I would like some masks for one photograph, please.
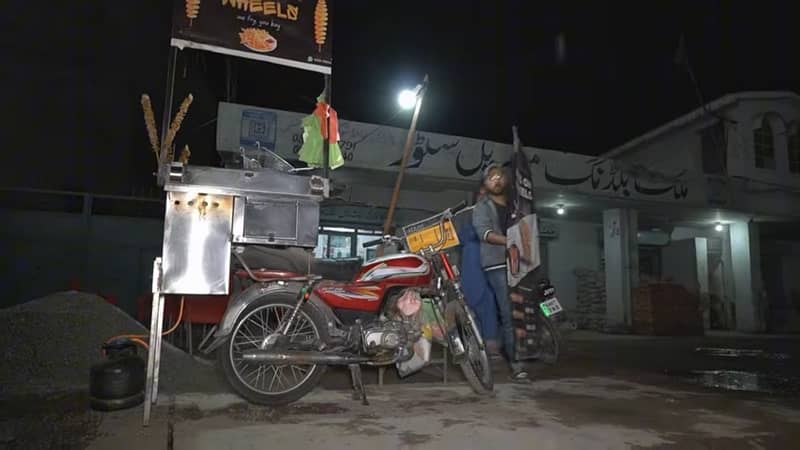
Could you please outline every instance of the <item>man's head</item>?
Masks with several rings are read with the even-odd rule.
[[[483,171],[483,187],[488,194],[495,195],[501,195],[505,193],[507,182],[507,177],[504,168],[498,164],[491,164]]]

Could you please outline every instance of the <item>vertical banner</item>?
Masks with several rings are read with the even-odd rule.
[[[535,211],[532,176],[529,161],[521,149],[515,134],[515,150],[512,156],[509,201],[509,227],[506,233],[507,239],[507,253],[508,257],[507,266],[509,286],[514,287],[531,272],[541,264],[540,257],[537,217]]]
[[[538,293],[526,295],[517,287],[523,284],[532,289],[532,274],[541,263],[537,216],[534,212],[535,208],[532,175],[529,162],[522,150],[521,142],[518,137],[516,127],[513,127],[514,149],[511,160],[511,177],[509,197],[507,241],[507,278],[510,288],[510,298],[512,302],[512,316],[514,320],[515,354],[513,359],[520,360],[528,359],[538,353],[538,339],[527,330],[536,329],[536,315],[528,312],[533,307],[534,312],[539,299]]]
[[[173,20],[171,45],[182,49],[188,47],[245,58],[254,59],[330,75],[332,62],[331,7],[332,0],[173,0]]]

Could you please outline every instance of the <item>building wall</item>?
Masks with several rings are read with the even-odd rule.
[[[728,130],[729,142],[729,154],[728,175],[737,176],[770,183],[775,183],[790,186],[800,186],[800,174],[790,174],[788,167],[788,141],[787,128],[793,122],[800,120],[800,105],[796,100],[787,99],[783,100],[752,100],[741,102],[728,115],[738,123],[729,126]],[[762,119],[766,114],[773,131],[776,163],[776,170],[755,168],[755,158],[753,138],[753,130],[759,127]]]
[[[465,191],[453,190],[447,190],[436,192],[417,190],[406,188],[401,190],[398,198],[397,207],[424,211],[437,212],[456,205],[460,202],[471,199],[472,194]],[[388,206],[393,189],[384,187],[363,185],[352,188],[346,200],[356,203],[364,203],[372,205]]]
[[[548,240],[547,246],[548,260],[548,275],[555,288],[559,299],[565,308],[571,309],[576,307],[576,278],[573,272],[576,268],[586,268],[599,271],[602,252],[599,233],[602,228],[601,224],[562,220],[554,220],[553,223],[558,230],[558,238]]]
[[[687,205],[702,205],[706,204],[705,185],[675,173],[670,177],[653,177],[645,171],[618,171],[615,161],[592,156],[524,146],[523,151],[531,163],[530,167],[537,191],[562,194],[577,193],[616,199],[630,199]],[[418,131],[411,157],[408,162],[403,189],[435,191],[431,186],[438,186],[442,189],[465,189],[471,191],[476,189],[482,168],[492,162],[503,163],[509,160],[513,150],[511,144]],[[348,180],[354,189],[367,185],[389,185],[395,178],[408,130],[358,122],[340,121],[341,145],[347,165],[334,173],[338,183],[342,183],[341,172],[358,172],[358,176]],[[276,133],[261,144],[289,160],[296,159],[302,138],[301,119],[306,114],[220,102],[217,124],[217,150],[224,155],[231,151],[238,154],[242,141],[243,122],[252,120],[246,111],[259,111],[265,129],[275,129]],[[417,187],[405,182],[414,177],[424,177],[424,187]],[[367,177],[379,177],[381,182],[368,182]],[[685,169],[685,164],[679,164],[680,170]]]
[[[698,131],[704,127],[695,126],[668,133],[659,138],[649,142],[636,149],[621,155],[620,159],[626,162],[642,164],[650,168],[655,168],[668,174],[677,173],[683,170],[702,172],[701,162],[699,151],[701,147],[701,142]]]
[[[771,240],[762,242],[762,266],[764,279],[769,305],[769,318],[770,331],[800,331],[800,276],[800,241],[787,241]]]
[[[729,119],[725,125],[727,140],[727,179],[717,180],[712,185],[703,173],[701,132],[716,121],[714,117],[699,118],[684,126],[670,130],[616,156],[618,160],[652,169],[657,166],[657,172],[668,175],[687,170],[684,180],[704,185],[709,197],[716,205],[766,215],[786,214],[797,215],[800,211],[798,192],[800,188],[800,174],[790,172],[788,165],[788,133],[792,124],[800,122],[800,102],[791,98],[763,100],[741,100],[715,113]],[[766,116],[773,131],[776,169],[756,168],[753,131],[760,126]],[[717,193],[719,183],[729,189],[729,193],[723,188]]]
[[[791,124],[800,121],[800,105],[796,99],[770,100],[743,100],[716,113],[730,119],[726,126],[726,133],[728,140],[728,175],[748,178],[760,181],[800,187],[800,174],[790,174],[788,167],[788,130]],[[684,170],[702,172],[702,145],[700,132],[716,121],[713,117],[699,119],[685,126],[671,130],[619,155],[618,158],[624,161],[646,164],[651,167],[655,166],[662,170]],[[753,131],[761,125],[761,121],[766,115],[773,131],[776,163],[776,170],[755,168]]]

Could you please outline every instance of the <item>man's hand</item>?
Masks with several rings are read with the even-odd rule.
[[[490,231],[486,236],[486,242],[496,245],[501,245],[506,246],[506,236],[496,232]]]

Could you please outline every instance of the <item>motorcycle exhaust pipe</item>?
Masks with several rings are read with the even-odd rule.
[[[242,353],[243,360],[261,363],[278,364],[315,364],[340,365],[361,364],[371,362],[370,358],[353,354],[343,353],[334,353],[299,351],[280,351],[258,350],[253,350]]]

